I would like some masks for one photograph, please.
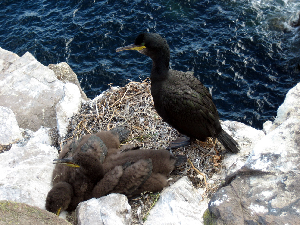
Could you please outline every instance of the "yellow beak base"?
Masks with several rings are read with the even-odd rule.
[[[72,159],[68,158],[64,159],[54,159],[53,162],[55,164],[61,164],[71,167],[75,168],[79,168],[80,166],[72,161]]]
[[[116,49],[116,52],[118,52],[126,50],[135,50],[139,51],[147,47],[143,46],[144,45],[137,45],[131,44],[133,45],[124,46],[126,47],[121,47]]]
[[[56,215],[59,216],[61,212],[61,209],[63,208],[60,207],[57,212]]]

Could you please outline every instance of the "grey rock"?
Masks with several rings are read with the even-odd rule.
[[[211,200],[209,207],[211,213],[213,213],[217,218],[217,224],[230,224],[234,225],[247,224],[298,224],[299,220],[299,199],[299,189],[296,183],[300,178],[298,174],[291,173],[293,174],[278,175],[276,176],[272,174],[258,175],[257,177],[254,175],[239,176],[235,179],[227,186],[223,188],[215,194]]]
[[[12,110],[8,108],[0,106],[0,145],[7,145],[21,139],[22,138],[21,131],[19,127],[15,116]]]
[[[65,83],[69,82],[74,84],[79,88],[81,95],[82,99],[87,100],[89,100],[86,95],[81,88],[81,87],[76,74],[73,71],[69,65],[65,62],[62,62],[58,64],[49,64],[48,67],[49,68],[54,71],[55,74],[57,78]]]
[[[131,208],[129,204],[128,205],[128,200],[126,196],[121,194],[114,194],[114,193],[107,196],[102,197],[98,199],[94,198],[84,202],[81,202],[78,206],[76,210],[77,217],[77,221],[78,225],[91,225],[95,224],[100,225],[127,225],[131,224]]]
[[[209,211],[215,218],[215,224],[222,224],[299,224],[300,218],[300,189],[298,184],[300,176],[300,157],[299,153],[300,147],[300,106],[299,108],[300,83],[289,91],[283,104],[279,107],[277,115],[270,131],[261,139],[256,143],[249,157],[241,169],[237,170],[228,176],[226,180],[226,186],[220,189],[212,198],[209,204]]]
[[[144,224],[147,225],[151,225],[158,224],[163,225],[192,224],[203,224],[203,214],[207,207],[208,202],[203,199],[201,195],[201,191],[194,188],[191,182],[187,177],[183,177],[175,183],[169,187],[163,190],[158,201],[150,212],[149,216]]]

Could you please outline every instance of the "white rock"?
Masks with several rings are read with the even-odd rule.
[[[274,123],[267,122],[266,135],[259,140],[255,140],[255,145],[241,171],[239,171],[233,179],[228,179],[230,184],[218,190],[212,198],[209,209],[215,216],[215,224],[238,224],[251,223],[255,224],[258,221],[263,221],[269,224],[298,224],[300,219],[299,214],[299,206],[296,202],[300,199],[300,193],[298,188],[300,169],[300,157],[299,153],[300,147],[300,82],[288,92],[283,104],[279,107],[277,116]]]
[[[162,191],[160,198],[151,211],[144,225],[152,225],[157,224],[164,225],[168,224],[177,225],[175,224],[188,225],[192,224],[194,225],[199,224],[203,224],[203,220],[202,216],[207,207],[208,202],[202,198],[200,190],[195,189],[190,181],[187,177],[183,177],[174,184]]]
[[[81,98],[81,94],[79,89],[75,84],[71,83],[66,83],[64,86],[64,95],[62,99],[59,102],[56,107],[57,125],[59,133],[61,137],[65,136],[67,132],[67,128],[69,121],[70,118],[79,111],[81,104],[82,99]]]
[[[12,110],[8,108],[0,106],[0,144],[3,145],[7,145],[13,142],[22,138],[21,131],[19,127],[15,116]]]
[[[222,128],[227,132],[239,143],[240,151],[238,154],[233,154],[227,153],[224,158],[223,163],[224,167],[227,168],[223,171],[225,172],[223,176],[222,175],[222,179],[224,179],[226,174],[230,174],[236,171],[242,167],[245,163],[249,156],[253,148],[257,142],[265,136],[264,132],[251,127],[239,122],[233,121],[226,121],[222,122]]]
[[[114,193],[107,196],[102,197],[97,199],[93,198],[85,202],[81,202],[78,206],[76,210],[78,225],[127,225],[131,224],[131,208],[129,204],[128,205],[128,200],[126,196],[121,194],[114,194]]]
[[[271,129],[265,137],[256,143],[252,153],[247,162],[246,166],[253,169],[259,169],[264,171],[281,172],[285,172],[298,170],[298,164],[300,144],[300,83],[299,83],[288,92],[282,105],[278,109],[276,118]]]
[[[0,47],[0,74],[4,72],[13,62],[19,58],[20,57],[16,54],[9,51],[5,50]]]
[[[54,72],[57,78],[65,83],[72,83],[76,85],[80,90],[81,96],[83,99],[84,100],[89,100],[83,90],[82,90],[79,82],[77,76],[71,68],[66,62],[60,62],[62,63],[54,64],[49,64],[48,67],[49,68]]]
[[[278,127],[262,139],[256,143],[256,144],[251,155],[247,161],[246,166],[252,169],[275,172],[283,172],[287,173],[290,171],[295,171],[299,169],[298,161],[300,160],[299,153],[300,145],[300,141],[298,141],[300,138],[300,119],[296,117],[292,117],[281,123]]]
[[[36,131],[42,126],[49,127],[56,127],[56,120],[55,107],[54,107],[61,98],[63,94],[63,82],[59,81],[52,70],[38,62],[30,53],[25,53],[22,57],[14,58],[13,63],[4,62],[5,68],[1,70],[0,77],[0,105],[10,108],[16,116],[20,128]],[[0,58],[3,57],[2,60],[6,60],[7,56],[12,54],[0,48]]]
[[[6,72],[9,73],[23,74],[27,75],[36,79],[42,83],[50,83],[56,81],[57,79],[54,72],[47,67],[38,62],[31,53],[27,52],[23,55],[23,56],[18,59],[8,68]]]
[[[282,105],[278,108],[277,113],[274,123],[276,127],[286,120],[291,117],[300,117],[300,84],[299,82],[296,86],[289,90]]]
[[[15,114],[20,128],[36,131],[42,126],[52,128],[59,125],[59,130],[62,136],[65,135],[68,118],[78,111],[81,101],[82,101],[78,86],[67,82],[66,80],[63,82],[57,79],[54,71],[43,65],[39,62],[28,52],[21,57],[0,48],[0,105],[11,109]],[[55,114],[58,107],[59,115]],[[59,101],[61,106],[56,107]],[[79,85],[78,80],[76,85]],[[73,75],[72,79],[75,79]],[[56,120],[58,117],[59,121]]]
[[[42,128],[35,132],[33,137],[23,146],[13,144],[11,149],[8,151],[0,154],[0,200],[9,200],[17,202],[25,203],[45,209],[45,201],[47,194],[51,188],[51,179],[53,168],[54,170],[53,159],[58,157],[57,149],[50,146],[51,142],[48,135],[48,129]]]
[[[271,121],[266,121],[263,125],[263,130],[265,134],[267,134],[272,131],[273,122]]]

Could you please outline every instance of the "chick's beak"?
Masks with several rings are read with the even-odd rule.
[[[57,211],[56,215],[59,216],[62,208],[60,207]]]
[[[53,162],[55,164],[62,164],[70,167],[74,167],[76,168],[80,167],[79,165],[72,161],[74,160],[71,158],[65,158],[63,159],[54,159]]]
[[[135,50],[139,51],[145,48],[147,48],[143,45],[136,45],[132,44],[124,47],[120,47],[116,49],[116,52],[118,52],[126,50]]]

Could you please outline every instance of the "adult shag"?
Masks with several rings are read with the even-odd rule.
[[[141,33],[135,40],[134,44],[116,49],[117,52],[125,50],[136,50],[145,55],[149,56],[153,62],[150,78],[151,82],[151,93],[154,101],[154,105],[157,112],[162,118],[165,121],[183,134],[201,141],[205,141],[207,137],[217,138],[225,148],[225,149],[235,153],[239,151],[237,142],[227,133],[222,128],[219,121],[219,116],[215,105],[212,100],[212,97],[207,88],[190,72],[183,72],[169,69],[170,54],[170,50],[166,40],[162,38],[159,34],[153,33]]]

